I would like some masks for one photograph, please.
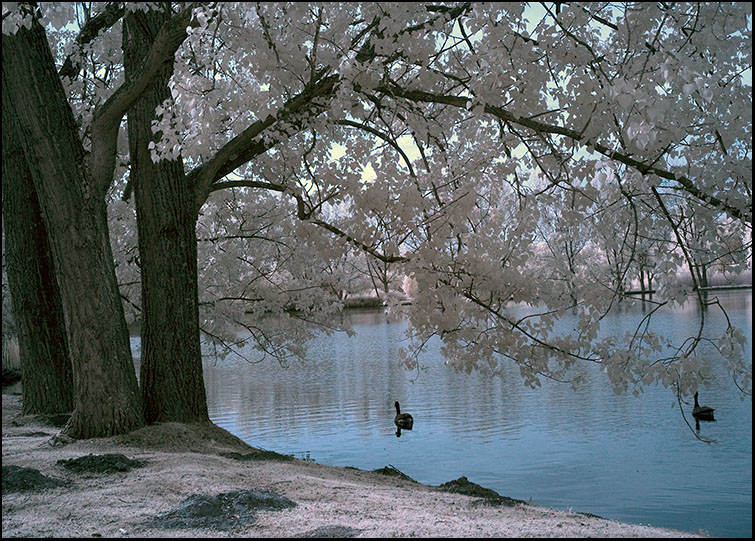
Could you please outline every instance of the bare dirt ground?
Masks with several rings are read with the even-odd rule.
[[[616,522],[591,516],[519,504],[492,505],[481,498],[451,493],[394,476],[347,468],[332,467],[260,452],[213,424],[191,425],[168,423],[145,428],[125,436],[63,442],[57,436],[59,429],[37,416],[20,417],[21,397],[2,395],[2,537],[654,537],[701,537],[696,534]],[[124,471],[74,471],[59,461],[104,454],[119,454],[143,464]],[[63,483],[51,488],[11,485],[11,466],[37,469],[44,476]],[[232,492],[237,497],[203,498],[194,495],[215,496]],[[198,508],[206,513],[199,518],[189,514]]]

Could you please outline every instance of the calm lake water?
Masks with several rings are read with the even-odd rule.
[[[648,390],[639,397],[614,394],[601,371],[586,366],[587,379],[575,392],[571,386],[547,381],[535,391],[524,387],[517,368],[508,366],[502,377],[457,373],[446,367],[437,346],[421,359],[427,369],[411,373],[401,365],[397,351],[404,339],[405,321],[388,323],[380,311],[349,312],[357,336],[323,336],[310,343],[310,363],[292,363],[286,370],[274,361],[250,364],[239,358],[207,359],[205,374],[211,420],[253,445],[303,458],[308,455],[319,463],[373,470],[390,464],[421,483],[436,485],[463,476],[500,494],[557,509],[588,512],[616,520],[693,531],[702,529],[717,537],[752,537],[752,399],[739,400],[719,365],[721,359],[708,347],[708,360],[721,377],[709,388],[701,389],[701,403],[715,407],[717,422],[701,423],[700,434],[718,441],[710,445],[697,440],[682,419],[671,392],[661,387]],[[752,351],[752,293],[748,290],[717,293],[735,324],[746,329],[749,359]],[[685,309],[661,315],[668,331],[686,335],[696,328],[696,309],[688,304]],[[414,429],[395,436],[393,400],[414,416]],[[639,308],[618,313],[608,322],[617,333],[636,325]],[[713,309],[710,324],[725,329],[724,319]],[[131,341],[138,356],[138,338]]]

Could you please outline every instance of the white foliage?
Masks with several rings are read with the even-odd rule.
[[[17,2],[2,2],[2,30],[3,34],[15,34],[19,28],[30,28],[33,20],[32,14],[27,10],[23,10],[19,7],[21,3]]]
[[[690,392],[707,373],[695,358],[695,341],[674,343],[650,330],[641,336],[604,336],[604,318],[643,272],[650,274],[660,303],[682,303],[692,290],[678,279],[702,264],[734,273],[751,270],[751,87],[744,76],[752,62],[748,4],[684,3],[643,5],[566,3],[557,15],[548,3],[538,13],[523,3],[238,3],[203,4],[174,60],[170,98],[154,111],[152,160],[183,158],[187,171],[211,161],[232,140],[265,121],[271,124],[248,143],[272,146],[223,180],[245,180],[270,187],[215,191],[198,219],[203,327],[216,344],[252,339],[262,353],[284,359],[303,354],[311,328],[297,324],[297,316],[323,323],[347,294],[373,282],[379,269],[396,282],[410,281],[415,292],[410,314],[413,348],[405,352],[408,365],[416,363],[416,351],[433,336],[441,337],[450,365],[463,370],[482,368],[496,374],[503,362],[515,362],[526,385],[537,386],[545,376],[579,382],[579,364],[601,362],[613,390],[632,393],[656,382]],[[65,84],[74,112],[86,135],[96,107],[114,93],[123,79],[118,23],[82,48],[74,47],[67,4],[41,4],[51,43],[60,62],[69,54],[82,62],[81,76]],[[741,335],[734,329],[714,339],[738,384],[749,393],[751,369],[741,357]],[[132,209],[115,203],[114,251],[133,261]],[[285,108],[328,76],[334,78],[333,90],[313,98],[297,116],[282,118]],[[13,3],[3,3],[3,33],[29,23]],[[120,259],[119,276],[130,283],[134,270]],[[126,9],[148,11],[152,3],[126,3]],[[343,150],[341,158],[330,159],[334,144]],[[367,163],[374,169],[374,178],[362,177]],[[561,327],[574,314],[575,329]],[[526,318],[515,315],[520,308],[530,310]]]

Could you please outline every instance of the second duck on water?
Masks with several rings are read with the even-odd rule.
[[[396,415],[394,419],[394,422],[399,429],[411,430],[413,426],[413,418],[410,414],[406,413],[401,413],[399,404],[397,401],[394,403],[396,410]]]

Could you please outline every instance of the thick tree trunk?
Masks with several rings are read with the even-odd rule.
[[[75,408],[65,433],[75,438],[99,437],[128,432],[142,425],[143,418],[124,314],[114,271],[114,264],[108,234],[106,208],[102,187],[94,184],[75,121],[56,70],[44,30],[34,19],[30,29],[21,28],[16,35],[2,35],[2,89],[3,115],[15,113],[22,134],[23,148],[39,199],[43,220],[48,232],[60,289],[73,368]]]
[[[147,423],[170,421],[189,422],[209,420],[207,408],[200,345],[198,307],[196,217],[194,192],[184,174],[182,160],[153,162],[148,147],[149,143],[158,137],[151,132],[151,122],[155,116],[155,108],[171,95],[168,85],[172,72],[172,65],[166,65],[128,113],[128,128],[131,165],[130,181],[135,189],[142,290],[142,342],[141,381],[143,405]],[[130,12],[124,20],[124,62],[127,80],[138,76],[139,63],[146,55],[163,22],[170,18],[170,13],[152,10],[148,12]]]
[[[46,231],[30,171],[27,166],[18,132],[12,118],[3,114],[2,147],[2,216],[6,243],[4,255],[17,331],[22,371],[22,401],[24,414],[72,412],[73,408],[73,378],[68,349],[62,305]]]

